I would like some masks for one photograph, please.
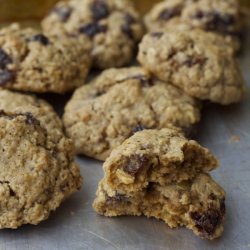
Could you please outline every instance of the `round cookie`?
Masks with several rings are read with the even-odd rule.
[[[139,51],[138,60],[145,68],[154,74],[163,81],[170,82],[182,89],[188,94],[202,100],[208,100],[225,105],[241,101],[244,95],[245,90],[244,81],[238,64],[233,55],[233,49],[226,45],[223,37],[212,33],[208,33],[201,30],[197,30],[182,32],[177,32],[173,30],[166,32],[148,33],[143,39],[139,47]]]
[[[58,38],[54,36],[47,37],[39,31],[29,28],[21,29],[18,24],[14,24],[6,28],[0,30],[0,87],[9,89],[34,92],[39,93],[51,92],[56,93],[63,93],[74,89],[82,85],[89,71],[91,64],[91,44],[88,38],[67,37],[62,37]]]
[[[109,155],[112,149],[118,146],[126,139],[138,131],[151,128],[162,128],[170,126],[176,126],[188,130],[200,120],[200,104],[194,99],[175,87],[171,85],[153,78],[144,70],[139,67],[131,67],[133,68],[114,69],[106,70],[89,84],[80,88],[76,91],[66,107],[63,119],[67,135],[74,140],[77,152],[101,160],[105,160]]]
[[[164,30],[174,27],[175,29],[184,30],[197,28],[212,32],[219,33],[228,37],[233,37],[239,42],[238,38],[241,38],[245,24],[245,20],[243,12],[238,1],[236,0],[187,0],[165,0],[155,5],[155,7],[146,15],[145,20],[146,27],[149,31]]]
[[[72,141],[65,137],[60,120],[50,105],[43,101],[30,96],[11,92],[7,90],[0,90],[0,149],[1,153],[0,160],[0,175],[1,180],[0,187],[0,191],[1,195],[0,202],[1,209],[0,214],[0,228],[16,228],[24,224],[36,224],[48,218],[51,212],[55,210],[65,199],[80,188],[82,184],[82,179],[78,165],[74,161],[74,149]]]
[[[107,68],[124,66],[132,60],[137,42],[140,40],[143,34],[143,29],[138,14],[130,0],[72,0],[59,2],[43,21],[42,26],[45,31],[50,34],[73,34],[79,36],[85,35],[92,39],[93,45],[93,49],[92,53],[95,67],[103,69]]]

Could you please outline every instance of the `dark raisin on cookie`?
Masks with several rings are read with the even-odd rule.
[[[226,33],[230,33],[229,29],[229,25],[230,26],[235,23],[234,17],[229,15],[225,15],[223,16],[218,13],[217,14],[215,18],[215,21],[211,22],[211,27],[208,26],[208,29],[217,30],[220,32]]]
[[[142,131],[146,129],[143,125],[139,123],[139,124],[136,125],[133,129],[133,133],[136,133]]]
[[[198,229],[202,236],[206,237],[209,236],[213,235],[213,234],[218,226],[222,221],[223,217],[224,214],[219,211],[214,209],[211,209],[204,213],[194,212],[193,211],[190,215],[192,220],[194,220],[196,228]]]
[[[166,21],[167,21],[173,18],[174,17],[179,16],[181,13],[181,8],[175,7],[177,8],[167,9],[162,11],[159,16],[159,19]]]
[[[0,69],[0,86],[2,86],[12,82],[15,80],[16,76],[15,72],[11,70],[5,69]]]
[[[65,22],[70,18],[72,11],[73,10],[69,7],[65,6],[60,6],[62,7],[57,7],[52,11],[55,12],[57,14],[60,19],[60,21]]]
[[[136,80],[140,81],[140,84],[141,82],[142,87],[151,87],[155,84],[154,83],[153,79],[148,77],[149,76],[143,75],[137,74],[139,75],[136,75],[130,76],[126,78],[119,81],[119,83],[121,83],[128,80]]]
[[[109,195],[106,199],[106,201],[107,205],[111,205],[111,206],[116,204],[117,203],[128,202],[129,200],[127,196],[122,194],[118,194],[118,193],[113,197],[109,197]]]
[[[196,12],[192,17],[194,19],[203,19],[205,16],[205,12],[204,12],[200,10]]]
[[[183,63],[186,65],[188,66],[186,67],[192,67],[196,65],[201,66],[203,66],[206,61],[206,59],[204,58],[197,57],[194,57],[190,58]]]
[[[96,2],[95,0],[91,6],[91,9],[94,19],[98,21],[99,20],[106,18],[109,14],[109,9],[107,4],[102,0],[96,0]]]
[[[29,125],[40,125],[40,122],[34,117],[32,113],[28,112],[20,114],[21,115],[27,116],[26,117],[26,124]]]
[[[158,39],[162,37],[163,36],[163,32],[153,32],[152,31],[151,36]]]
[[[122,27],[122,32],[126,34],[129,38],[133,40],[134,39],[134,35],[133,31],[131,27],[135,22],[136,21],[134,17],[133,18],[130,14],[126,14],[125,17],[125,23]]]
[[[15,191],[12,189],[10,185],[8,186],[9,188],[9,194],[11,197],[15,197],[16,195]]]
[[[149,159],[146,156],[142,155],[133,155],[128,158],[127,158],[125,163],[123,167],[123,171],[131,175],[135,175],[143,168],[148,167],[149,163]]]
[[[91,23],[90,23],[80,27],[79,30],[79,32],[86,35],[90,37],[93,37],[99,33],[103,33],[107,31],[107,27],[103,25],[101,25],[95,22]]]
[[[151,87],[155,84],[154,83],[153,79],[148,77],[144,75],[137,75],[132,78],[135,79],[139,80],[143,88],[144,87]]]
[[[27,38],[28,42],[38,42],[45,46],[47,46],[50,42],[48,38],[49,37],[44,36],[46,35],[41,34],[37,34],[33,36],[28,39]]]
[[[8,117],[8,115],[5,111],[1,109],[0,112],[0,117]]]
[[[3,185],[7,185],[7,186],[9,190],[9,196],[13,196],[11,197],[16,196],[16,193],[15,192],[10,185],[10,182],[8,181],[0,181],[0,184]]]
[[[0,47],[0,85],[4,85],[14,81],[16,76],[15,72],[7,68],[7,65],[11,64],[13,62],[9,55],[2,49]]]
[[[150,78],[142,77],[144,78],[140,78],[140,80],[142,87],[148,88],[154,86],[154,82],[152,78]]]
[[[229,26],[233,25],[235,23],[235,19],[232,15],[226,14],[222,15],[222,14],[216,11],[212,12],[205,12],[201,10],[197,12],[196,12],[193,18],[198,19],[202,19],[207,20],[205,23],[205,28],[206,30],[217,31],[225,33],[228,33],[229,31]]]
[[[103,95],[104,94],[106,93],[103,91],[98,91],[95,93],[95,97],[99,97]]]
[[[20,116],[24,116],[25,117],[25,121],[27,125],[40,125],[40,122],[34,117],[32,113],[28,112],[24,113],[17,113],[13,114],[5,112],[4,110],[0,110],[0,117],[2,117],[6,118],[10,120],[12,120]]]
[[[7,65],[12,63],[12,59],[10,57],[4,50],[0,48],[0,69],[6,69],[6,67]]]

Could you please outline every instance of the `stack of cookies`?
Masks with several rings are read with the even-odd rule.
[[[2,193],[0,219],[0,228],[16,228],[24,224],[37,224],[48,217],[51,211],[55,210],[63,200],[80,188],[82,183],[79,167],[74,161],[74,154],[82,154],[104,162],[104,178],[100,181],[93,207],[99,213],[106,216],[131,215],[143,215],[163,220],[171,227],[185,226],[204,239],[214,239],[222,235],[225,212],[225,192],[208,174],[219,165],[214,156],[206,149],[190,139],[194,127],[201,119],[202,100],[224,105],[240,102],[244,98],[245,86],[236,56],[242,46],[245,21],[243,11],[236,0],[166,0],[154,6],[143,21],[130,0],[72,0],[59,2],[41,22],[42,31],[29,28],[21,28],[19,24],[13,24],[0,30],[0,96],[1,178],[0,189]],[[34,96],[22,92],[63,94],[74,90],[74,94],[66,106],[62,121],[48,103]],[[95,77],[88,78],[90,70],[95,69]],[[134,59],[137,52],[138,65]]]

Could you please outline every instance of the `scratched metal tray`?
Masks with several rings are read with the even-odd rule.
[[[81,164],[81,171],[84,178],[83,189],[68,200],[46,221],[36,226],[26,225],[17,230],[1,230],[0,235],[0,250],[10,249],[24,250],[33,249],[37,250],[70,249],[146,249],[150,250],[165,249],[205,250],[215,249],[250,250],[250,244],[250,88],[250,38],[241,57],[241,66],[248,85],[247,99],[241,104],[225,107],[210,104],[204,108],[202,121],[197,132],[197,139],[202,145],[206,146],[214,152],[220,160],[222,166],[213,173],[214,178],[227,190],[227,197],[226,201],[227,211],[225,226],[225,233],[221,239],[211,242],[201,240],[190,231],[184,228],[173,230],[162,222],[154,219],[147,219],[143,217],[129,217],[107,218],[97,215],[91,208],[98,182],[103,177],[102,163],[83,157],[78,157],[77,161]],[[69,97],[52,96],[45,96],[56,108],[60,112]]]

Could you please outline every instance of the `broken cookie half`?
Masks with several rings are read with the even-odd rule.
[[[207,150],[194,141],[187,140],[179,131],[172,129],[163,129],[161,130],[147,130],[138,132],[114,150],[104,164],[104,178],[100,181],[97,192],[97,196],[93,205],[94,209],[100,214],[107,216],[136,215],[137,216],[143,215],[163,220],[172,228],[184,226],[190,229],[200,237],[212,240],[221,236],[223,232],[223,225],[225,213],[225,192],[211,177],[208,172],[216,168],[218,163],[214,156]]]

